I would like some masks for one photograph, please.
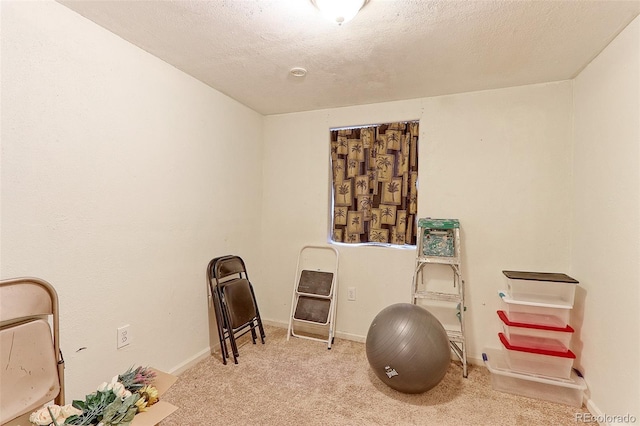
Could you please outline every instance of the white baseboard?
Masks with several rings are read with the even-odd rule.
[[[595,404],[592,399],[586,397],[586,394],[585,396],[585,405],[590,414],[596,418],[597,419],[603,419],[605,418],[604,414]],[[599,422],[598,424],[601,426],[608,426],[611,425],[607,422]]]
[[[482,358],[478,358],[467,356],[467,363],[471,365],[477,366],[486,367],[483,359]],[[453,359],[458,360],[457,356]]]
[[[274,326],[275,327],[287,329],[288,328],[288,324],[287,322],[272,320],[267,320],[263,318],[262,317],[262,321],[264,325]]]
[[[335,333],[335,337],[343,339],[348,340],[364,343],[367,336],[363,336],[337,331]],[[288,322],[277,321],[273,320],[268,320],[262,319],[263,324],[280,328],[288,329]]]
[[[171,369],[170,369],[169,373],[178,376],[201,361],[211,356],[211,351],[210,347],[207,347],[182,363],[178,365]]]
[[[336,331],[335,336],[342,339],[349,340],[361,343],[365,343],[366,339],[366,336],[362,336],[348,333],[340,332]]]

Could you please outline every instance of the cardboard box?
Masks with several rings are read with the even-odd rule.
[[[167,402],[162,400],[162,395],[177,381],[177,376],[172,375],[159,370],[153,369],[156,373],[156,378],[153,385],[158,390],[159,398],[160,398],[158,402],[150,407],[147,411],[136,414],[130,426],[155,426],[175,411],[177,410],[177,407]]]
[[[150,407],[147,411],[136,414],[130,426],[155,426],[175,411],[177,410],[177,407],[167,402],[162,400],[162,395],[177,381],[177,376],[155,369],[151,369],[156,372],[156,377],[153,385],[158,391],[159,397],[159,401]],[[31,411],[1,426],[32,426],[29,420]],[[71,403],[72,399],[65,402]]]

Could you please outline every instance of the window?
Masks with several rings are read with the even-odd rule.
[[[416,245],[416,229],[418,165],[418,147],[419,121],[411,121],[350,128],[331,129],[331,162],[333,179],[332,214],[332,241],[352,244],[367,243],[401,245]]]

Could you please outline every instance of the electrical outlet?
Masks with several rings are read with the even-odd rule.
[[[126,325],[118,328],[117,331],[117,349],[119,349],[129,345],[132,343],[132,336],[130,328],[130,325]]]
[[[356,288],[354,287],[348,287],[347,292],[347,297],[349,301],[355,301],[356,299]]]

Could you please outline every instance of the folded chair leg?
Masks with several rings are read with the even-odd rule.
[[[261,340],[262,344],[264,344],[265,334],[257,302],[253,288],[253,287],[250,283],[250,289],[252,297],[254,302],[256,315],[255,320],[257,323],[260,332]]]
[[[258,315],[255,319],[255,326],[257,326],[259,332],[261,343],[264,344],[266,335],[265,334],[262,322],[259,316]]]
[[[224,365],[226,365],[227,364],[228,352],[225,339],[220,342],[221,347],[222,359]]]
[[[238,363],[237,357],[239,356],[239,354],[236,348],[233,352],[234,365],[235,364],[239,364]],[[232,346],[235,346],[235,340],[234,343],[233,342]]]
[[[220,299],[218,294],[212,287],[212,294],[215,296],[213,301],[216,318],[216,323],[220,345],[222,360],[224,365],[226,365],[228,356],[228,352],[226,344],[225,329],[225,322],[222,313],[222,308],[220,303]]]
[[[235,364],[238,364],[237,358],[239,354],[235,338],[235,335],[233,325],[231,322],[229,314],[226,308],[223,305],[223,313],[227,326],[229,340]]]
[[[252,323],[250,327],[251,331],[252,342],[255,346],[256,343],[256,341],[257,335],[255,329],[255,323]]]

